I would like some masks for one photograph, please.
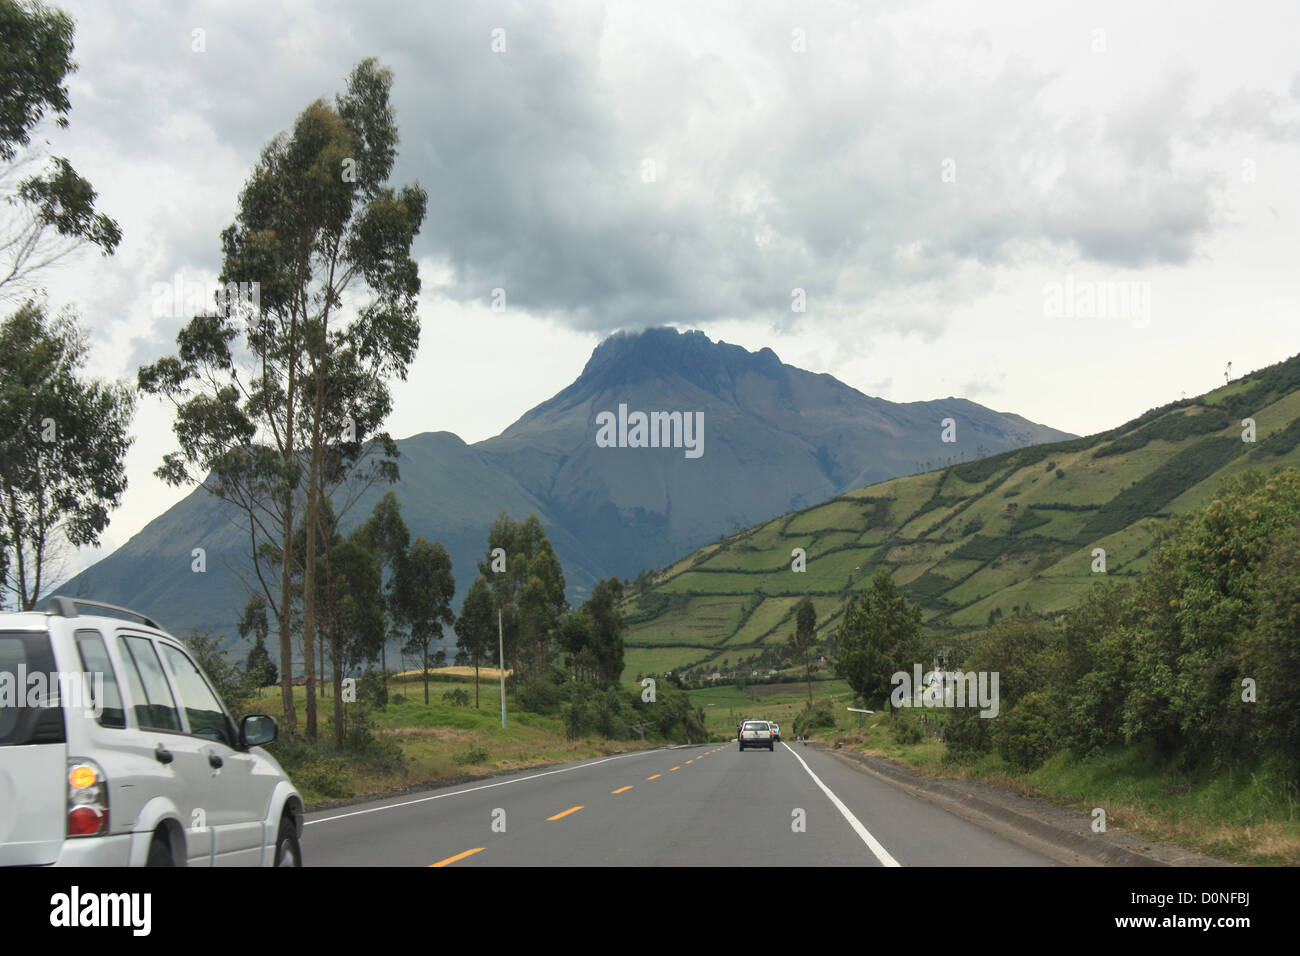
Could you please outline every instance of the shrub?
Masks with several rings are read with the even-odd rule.
[[[1026,771],[1036,768],[1055,752],[1058,746],[1053,727],[1055,710],[1047,692],[1034,691],[1021,698],[997,723],[994,734],[998,752],[1016,769]]]
[[[480,746],[472,745],[453,756],[453,761],[459,765],[465,766],[485,763],[489,756],[487,750]]]
[[[444,692],[441,698],[455,706],[468,706],[471,699],[470,694],[464,688],[456,688],[450,691]]]
[[[795,717],[792,729],[796,737],[807,737],[812,730],[820,728],[833,727],[835,723],[835,718],[831,703],[827,701],[821,701],[810,709],[806,707]]]
[[[344,750],[353,763],[379,773],[400,773],[406,769],[406,759],[401,747],[391,738],[376,733],[377,727],[368,708],[361,703],[345,708]]]
[[[890,726],[891,736],[897,744],[912,745],[920,743],[925,736],[917,720],[905,718],[896,714]]]
[[[301,790],[308,790],[329,798],[345,798],[353,795],[346,760],[323,743],[312,745],[299,741],[292,741],[281,739],[272,744],[270,750],[295,785]]]
[[[956,710],[949,715],[943,726],[942,738],[946,746],[945,760],[950,762],[972,760],[982,757],[992,750],[992,739],[989,729],[990,720],[979,717],[978,711],[967,708]]]
[[[366,671],[358,682],[358,700],[370,705],[377,709],[382,710],[386,708],[389,698],[383,674],[371,668]]]
[[[569,694],[567,673],[559,668],[551,668],[549,672],[528,678],[520,682],[517,691],[518,704],[521,709],[544,715],[554,715],[559,713],[562,705]]]

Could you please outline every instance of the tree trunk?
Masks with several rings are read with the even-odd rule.
[[[286,496],[284,536],[282,547],[281,595],[279,620],[282,700],[283,719],[287,734],[295,734],[297,729],[296,709],[294,700],[293,685],[291,622],[292,589],[291,576],[293,516],[290,491]],[[311,671],[310,661],[306,670]]]
[[[311,450],[308,478],[305,534],[306,544],[304,560],[303,591],[304,614],[303,623],[305,655],[310,661],[314,656],[316,633],[316,595],[315,591],[316,545],[322,491],[322,445],[321,422],[324,394],[324,373],[326,358],[322,353],[314,363],[315,377],[315,394],[312,419]],[[309,740],[315,741],[317,736],[314,669],[308,667],[306,705]],[[328,307],[322,318],[320,347],[323,352],[328,346]]]
[[[313,665],[316,657],[315,582],[315,563],[317,512],[319,505],[316,489],[316,478],[319,468],[317,443],[313,435],[313,447],[309,477],[307,508],[304,527],[306,540],[303,575],[303,624],[304,658],[306,662],[306,731],[308,740],[313,742],[317,739],[316,686],[316,670]]]
[[[428,645],[426,641],[423,650],[423,667],[424,689],[424,701],[427,707],[429,703],[429,690]]]
[[[341,751],[344,746],[343,701],[338,689],[341,685],[342,673],[342,664],[338,649],[337,633],[332,625],[330,631],[330,650],[334,690],[333,705],[335,728],[335,740],[336,748]]]
[[[479,710],[479,666],[478,655],[477,652],[474,656],[475,680],[475,708]]]

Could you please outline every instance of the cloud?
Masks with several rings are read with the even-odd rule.
[[[217,232],[231,216],[239,184],[262,146],[316,97],[333,98],[358,60],[374,54],[396,71],[394,98],[402,136],[396,180],[419,180],[429,193],[429,213],[415,250],[442,278],[430,292],[465,306],[484,302],[502,288],[510,306],[583,332],[737,319],[788,332],[797,324],[865,323],[876,329],[941,335],[954,308],[990,290],[990,272],[1006,266],[1080,259],[1118,269],[1188,263],[1213,229],[1218,172],[1206,154],[1220,138],[1256,129],[1273,138],[1295,138],[1294,103],[1277,94],[1238,91],[1205,108],[1192,105],[1196,74],[1175,63],[1109,109],[1087,102],[1048,106],[1057,75],[1023,56],[994,54],[988,26],[930,25],[890,4],[863,10],[835,5],[755,6],[744,18],[684,5],[501,2],[445,6],[420,4],[367,17],[351,3],[162,5],[143,18],[96,6],[78,7],[78,57],[96,67],[78,75],[73,122],[87,137],[112,146],[116,163],[173,168],[161,189],[173,206],[124,223],[129,240],[145,227],[180,265],[217,264]],[[172,266],[163,258],[146,279],[166,280]],[[807,313],[790,309],[796,288],[807,297]],[[193,51],[193,31],[203,30],[204,52]]]

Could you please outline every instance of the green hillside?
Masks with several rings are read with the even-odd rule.
[[[887,567],[906,595],[923,606],[929,635],[955,644],[996,617],[1025,606],[1050,614],[1074,605],[1095,579],[1093,550],[1102,547],[1108,576],[1132,577],[1144,567],[1154,540],[1170,517],[1207,503],[1221,478],[1231,472],[1300,464],[1300,354],[1202,396],[1164,405],[1112,431],[1064,442],[1032,446],[922,474],[896,478],[772,520],[706,546],[630,588],[623,609],[628,621],[625,677],[681,669],[712,670],[725,659],[739,662],[789,638],[796,601],[811,595],[818,613],[819,640],[832,632],[846,599],[868,584],[877,567]],[[791,570],[794,548],[807,551],[807,571]],[[1243,417],[1256,421],[1256,442],[1243,442]]]

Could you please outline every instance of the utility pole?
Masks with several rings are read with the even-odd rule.
[[[500,689],[501,713],[501,725],[504,730],[507,724],[505,691],[504,684],[504,668],[503,631],[501,611],[499,607],[498,613],[499,647],[499,667]]]

